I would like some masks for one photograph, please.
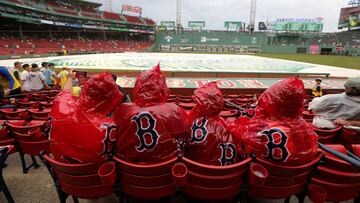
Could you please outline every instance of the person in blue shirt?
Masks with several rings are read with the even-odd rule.
[[[12,72],[7,69],[6,67],[2,66],[0,66],[0,84],[3,86],[5,95],[17,95],[21,94],[21,85],[19,81],[18,82]]]
[[[50,68],[54,68],[54,64],[50,63],[50,64],[45,63],[47,62],[43,62],[42,65],[43,66],[42,71],[45,77],[45,84],[50,86],[54,85],[53,77],[55,76],[55,72]]]

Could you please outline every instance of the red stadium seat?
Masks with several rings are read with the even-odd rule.
[[[319,137],[319,142],[325,144],[331,144],[333,143],[335,138],[337,137],[340,132],[342,128],[343,127],[339,126],[334,129],[324,129],[318,128],[314,126],[313,127],[314,131],[316,132]]]
[[[294,195],[298,195],[299,200],[303,200],[305,195],[303,192],[305,191],[306,183],[308,182],[308,178],[312,171],[323,155],[320,152],[311,162],[298,166],[285,166],[281,164],[277,164],[258,158],[256,158],[255,162],[263,166],[267,169],[269,175],[268,176],[263,184],[256,184],[250,183],[250,195],[254,197],[258,197],[266,199],[281,199],[285,198],[288,200]]]
[[[302,114],[304,119],[308,122],[312,123],[313,119],[315,115],[312,111],[303,111]]]
[[[37,103],[33,101],[29,101],[26,99],[19,99],[16,101],[19,106],[23,108],[28,108],[34,105],[35,104]]]
[[[360,144],[355,144],[357,145],[352,145],[352,149],[354,153],[356,156],[360,157]]]
[[[36,135],[28,134],[32,131],[38,129],[44,125],[45,121],[38,121],[34,120],[29,122],[22,120],[15,120],[11,121],[8,121],[4,124],[9,127],[10,132],[15,136],[15,139],[18,144],[17,149],[19,153],[22,165],[23,171],[26,174],[31,167],[38,168],[39,166],[37,163],[35,156],[39,155],[40,151],[45,150],[43,149],[48,149],[49,145],[49,140],[45,136],[41,137],[41,135]],[[33,163],[28,166],[26,164],[24,155],[26,154],[30,155]]]
[[[28,111],[32,119],[37,120],[47,120],[49,115],[51,111],[51,109],[28,109]]]
[[[236,99],[236,103],[239,104],[245,104],[250,103],[254,100],[251,98],[238,98],[240,99]]]
[[[0,111],[7,120],[19,120],[23,119],[22,114],[26,112],[26,109],[0,109]]]
[[[328,153],[325,153],[325,159],[322,165],[317,167],[316,175],[312,177],[311,181],[315,184],[320,186],[327,191],[326,201],[337,202],[341,201],[345,201],[359,197],[360,185],[360,169]],[[329,147],[346,155],[346,150],[344,146],[338,145],[326,145]]]
[[[74,202],[78,202],[77,198],[90,199],[94,199],[102,197],[109,195],[113,193],[113,185],[115,182],[116,174],[115,165],[113,162],[109,162],[105,159],[99,162],[94,163],[80,164],[74,164],[62,163],[55,160],[51,157],[44,151],[41,156],[51,175],[56,186],[57,191],[59,196],[60,202],[65,203],[68,196],[72,196]]]
[[[338,143],[339,143],[343,144],[347,149],[351,148],[351,145],[354,144],[360,144],[360,132],[350,129],[343,127],[341,132],[339,134],[339,138]]]
[[[122,189],[122,193],[129,196],[137,199],[150,200],[154,200],[163,198],[171,196],[175,193],[175,186],[173,183],[172,167],[174,166],[178,159],[176,157],[167,161],[155,164],[146,164],[146,165],[131,163],[127,162],[116,156],[113,156],[114,160],[118,163],[118,167],[119,181],[121,185]]]
[[[11,133],[16,136],[19,135],[23,135],[27,136],[30,130],[41,127],[42,126],[45,124],[45,121],[37,120],[33,120],[28,122],[24,120],[13,120],[5,122],[5,125],[8,126]]]
[[[193,109],[196,105],[196,104],[192,102],[188,103],[189,102],[183,103],[185,102],[179,102],[178,105],[179,106],[183,108],[185,110],[189,110]]]
[[[6,121],[0,121],[1,128],[0,131],[0,148],[1,146],[14,145],[15,139],[13,138],[12,137],[8,128],[5,124]]]
[[[234,95],[225,95],[224,98],[232,99],[236,99],[240,97],[241,96],[236,94]]]
[[[224,200],[229,198],[233,198],[238,195],[239,195],[241,191],[241,187],[244,183],[243,178],[248,169],[249,164],[252,159],[248,158],[243,161],[242,162],[227,166],[212,166],[199,163],[193,161],[184,157],[183,160],[184,164],[187,166],[188,170],[187,184],[185,186],[184,193],[193,198],[200,200]]]
[[[53,103],[48,100],[49,101],[44,102],[40,102],[41,107],[46,108],[52,108],[53,104]]]
[[[231,110],[229,111],[222,111],[220,114],[221,117],[226,118],[237,117],[239,114],[240,113],[236,110]]]

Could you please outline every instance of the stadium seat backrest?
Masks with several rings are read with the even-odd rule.
[[[169,196],[173,195],[175,192],[175,186],[172,180],[172,168],[177,161],[177,157],[166,161],[154,164],[137,164],[128,162],[114,155],[114,159],[118,164],[119,182],[122,188],[122,192],[132,197],[149,200],[150,199],[158,199]]]
[[[334,202],[345,201],[358,197],[360,189],[360,169],[346,162],[335,156],[325,152],[325,158],[324,163],[317,167],[315,175],[312,178],[312,183],[320,186],[325,189],[327,194],[326,201],[330,201]],[[341,145],[327,145],[327,147],[342,153],[347,154],[345,147]]]
[[[340,126],[337,127],[333,129],[325,129],[317,128],[313,126],[313,128],[316,133],[319,137],[318,141],[321,143],[326,144],[331,144],[333,143],[335,138],[338,136],[341,131],[342,127]]]
[[[49,171],[53,173],[52,176],[55,182],[60,188],[56,188],[69,195],[76,197],[88,199],[92,199],[101,197],[109,195],[113,192],[113,183],[109,184],[105,184],[101,179],[99,175],[99,169],[106,164],[108,164],[106,158],[102,161],[96,163],[82,164],[74,164],[62,163],[55,160],[46,153],[42,153],[42,158],[44,159]],[[114,169],[113,169],[115,174],[115,167]]]
[[[183,160],[184,164],[187,166],[188,170],[187,184],[185,186],[185,193],[193,198],[203,200],[220,200],[224,199],[231,198],[241,193],[241,187],[244,183],[244,176],[248,169],[251,160],[249,157],[241,162],[232,165],[226,166],[212,166],[199,163],[193,161],[184,157]]]
[[[12,121],[7,121],[6,124],[9,128],[11,132],[12,133],[16,136],[17,135],[23,135],[27,136],[29,131],[35,128],[38,128],[44,125],[45,121],[37,120],[33,120],[29,122],[27,122],[23,120],[10,120]]]
[[[351,148],[350,145],[355,144],[360,144],[360,132],[351,129],[343,128],[340,134],[339,138],[338,143],[344,144],[346,148]]]
[[[324,152],[325,154],[326,161],[321,165],[331,169],[341,169],[341,171],[348,172],[359,172],[359,169],[357,169],[350,164],[331,154],[326,152]],[[344,153],[342,154],[347,154],[346,149],[343,145],[337,145],[331,144],[333,145],[325,145],[328,147],[339,152]]]
[[[21,117],[21,113],[26,112],[26,109],[16,109],[16,111],[13,111],[13,109],[0,109],[0,111],[7,120],[19,120],[23,119]]]
[[[255,162],[261,165],[266,168],[268,172],[268,176],[265,181],[263,185],[257,184],[250,184],[250,195],[255,197],[259,197],[269,199],[280,199],[290,197],[304,191],[306,183],[309,181],[310,175],[323,155],[319,152],[315,158],[309,163],[297,166],[288,166],[281,164],[274,163],[263,159],[257,158]]]
[[[40,111],[37,109],[28,109],[28,113],[29,112],[31,117],[35,120],[47,120],[49,115],[51,111],[51,109],[47,108],[49,109],[43,109]]]

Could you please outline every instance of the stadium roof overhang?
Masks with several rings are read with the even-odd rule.
[[[79,0],[78,2],[79,6],[83,7],[84,6],[97,8],[101,6],[102,6],[102,4],[88,1],[83,0]]]
[[[53,15],[58,16],[68,17],[77,19],[90,20],[101,22],[104,22],[113,23],[125,25],[138,26],[150,28],[155,27],[153,26],[152,26],[144,24],[139,24],[122,21],[113,20],[107,19],[102,19],[89,17],[83,16],[77,16],[64,13],[51,12],[51,11],[43,9],[37,8],[32,7],[27,5],[20,5],[13,2],[1,1],[0,0],[0,4],[4,4],[6,6],[11,6],[18,7],[23,9],[27,9]],[[2,14],[0,15],[5,17],[7,17]]]

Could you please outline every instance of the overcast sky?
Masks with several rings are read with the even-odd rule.
[[[324,17],[324,32],[331,32],[337,31],[338,21],[341,7],[346,7],[349,0],[257,0],[256,25],[259,21],[274,20],[281,17],[286,18],[309,18]],[[185,28],[189,20],[199,20],[206,21],[206,29],[224,29],[224,21],[240,21],[248,23],[250,12],[250,4],[251,0],[182,0],[182,23]],[[143,16],[151,18],[157,22],[176,19],[176,0],[112,0],[112,8],[113,12],[121,12],[121,5],[128,4],[135,6],[139,6],[143,8]],[[103,4],[102,10],[110,10],[110,0],[90,0],[88,1],[98,2]]]

